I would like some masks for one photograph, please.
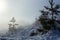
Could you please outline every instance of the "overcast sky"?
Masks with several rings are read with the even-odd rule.
[[[0,0],[0,30],[7,29],[8,29],[8,24],[10,19],[11,20],[12,17],[15,17],[16,20],[19,25],[23,25],[22,24],[24,25],[33,23],[35,20],[35,18],[39,18],[38,17],[41,13],[38,11],[44,9],[43,5],[44,6],[47,5],[48,7],[48,0]],[[58,4],[60,1],[60,0],[53,0]]]

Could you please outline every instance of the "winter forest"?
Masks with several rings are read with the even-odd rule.
[[[26,17],[29,18],[29,20],[33,20],[33,21],[30,21],[30,22],[33,22],[33,23],[30,24],[28,23],[27,23],[27,26],[25,22],[24,26],[22,26],[20,25],[21,23],[24,23],[24,22],[21,22],[20,24],[17,22],[17,19],[15,19],[15,16],[17,16],[17,14],[19,15],[19,18],[18,19],[23,16],[20,16],[21,14],[18,14],[18,11],[17,11],[17,14],[16,14],[14,17],[11,17],[11,19],[10,18],[7,24],[8,25],[8,30],[3,33],[0,33],[0,40],[60,40],[60,19],[59,18],[60,17],[60,4],[59,4],[60,0],[55,1],[55,0],[46,0],[47,2],[43,2],[43,1],[45,1],[45,0],[42,1],[42,0],[41,0],[42,2],[40,3],[41,5],[40,6],[42,6],[43,5],[43,7],[42,7],[38,11],[40,13],[38,14],[39,16],[35,16],[34,20],[33,20],[33,17],[32,18]],[[31,14],[31,15],[29,14],[28,16],[30,15],[30,16],[35,14]],[[32,12],[30,10],[27,12],[28,13],[28,12]],[[0,7],[0,9],[5,7]],[[18,10],[20,11],[19,9],[21,8],[18,8]],[[16,9],[14,9],[14,13]],[[26,19],[26,21],[29,21]],[[38,1],[36,1],[37,3]],[[44,3],[46,3],[46,5]],[[26,14],[26,16],[28,15]],[[11,7],[14,8],[14,7]],[[36,15],[37,15],[37,12]],[[17,7],[17,5],[16,6]],[[1,3],[0,3],[1,4]],[[43,4],[42,3],[43,3]],[[3,5],[3,4],[2,4]],[[13,4],[14,5],[14,4]],[[39,5],[39,4],[38,4]],[[44,4],[44,5],[43,4]],[[24,6],[25,7],[25,6]],[[26,6],[27,7],[27,6]],[[34,7],[33,7],[34,8]],[[22,10],[22,9],[21,9]],[[26,10],[26,9],[25,9]],[[10,15],[10,14],[9,14]],[[24,16],[24,15],[23,15]],[[34,21],[34,22],[33,21]],[[19,26],[19,27],[18,27]]]

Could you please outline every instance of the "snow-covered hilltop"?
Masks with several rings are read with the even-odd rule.
[[[37,31],[38,28],[44,29],[42,28],[42,25],[41,26],[39,22],[36,22],[28,27],[28,28],[24,28],[24,29],[17,29],[17,30],[15,34],[10,34],[9,35],[7,34],[5,35],[5,37],[0,38],[0,39],[6,39],[6,40],[60,40],[60,31],[57,30],[50,30],[46,33],[45,34],[41,35],[41,33]],[[31,34],[34,33],[31,37]],[[6,35],[7,35],[7,36]],[[9,36],[10,35],[10,36]]]

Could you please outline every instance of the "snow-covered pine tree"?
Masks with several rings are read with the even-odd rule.
[[[48,11],[44,11],[42,10],[41,12],[42,14],[39,19],[39,20],[43,26],[44,29],[46,30],[50,30],[51,29],[49,21],[50,21],[48,14],[49,12]]]
[[[56,29],[55,24],[55,20],[56,22],[57,15],[59,15],[60,11],[59,12],[60,5],[59,4],[55,5],[56,4],[52,1],[54,0],[49,0],[50,7],[46,6],[43,7],[47,10],[46,11],[42,10],[41,13],[43,13],[39,18],[39,20],[43,26],[45,30],[46,29],[50,29],[51,26],[51,29]],[[45,16],[46,14],[47,12],[48,19],[48,22],[46,22],[47,20],[46,19],[47,17]],[[48,15],[49,15],[50,16],[48,16]]]
[[[55,29],[54,22],[55,22],[57,17],[55,16],[59,15],[60,11],[59,12],[60,5],[59,4],[55,5],[56,4],[52,1],[54,0],[49,0],[50,7],[44,6],[46,10],[47,9],[50,13],[51,11],[50,15],[51,13],[51,20],[52,24],[51,22],[52,28],[53,29]]]
[[[11,18],[9,25],[8,23],[9,27],[9,32],[10,34],[14,34],[16,30],[15,26],[19,24],[14,23],[16,22],[16,21],[14,17],[12,17],[12,20]]]

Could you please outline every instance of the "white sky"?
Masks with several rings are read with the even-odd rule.
[[[33,23],[35,21],[35,17],[36,19],[40,14],[39,10],[43,9],[44,7],[42,6],[47,5],[48,5],[48,1],[46,0],[0,0],[0,30],[7,29],[8,29],[8,23],[10,19],[11,21],[11,17],[15,17],[15,19],[16,19],[18,24],[21,25],[23,24],[24,25]],[[58,0],[55,1],[58,3],[60,2],[59,0]]]
[[[7,29],[8,29],[8,23],[10,19],[11,21],[11,17],[16,17],[14,18],[18,21],[16,22],[20,24],[18,25],[22,25],[23,24],[24,25],[33,23],[35,19],[40,13],[39,11],[41,6],[38,5],[40,5],[40,1],[42,0],[38,1],[40,0],[0,0],[0,30]],[[42,1],[41,3],[43,4]]]

